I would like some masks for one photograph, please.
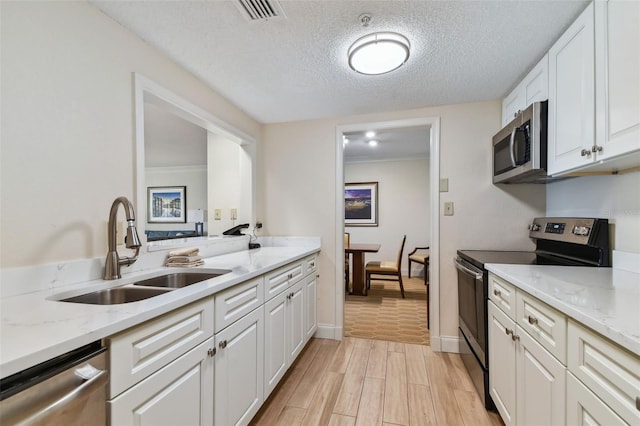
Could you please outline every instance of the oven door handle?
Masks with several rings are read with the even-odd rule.
[[[456,269],[457,269],[467,274],[474,276],[476,280],[479,280],[483,278],[483,276],[482,272],[473,270],[464,265],[460,259],[456,258],[455,257],[454,261]]]

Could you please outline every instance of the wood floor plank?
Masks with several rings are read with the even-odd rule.
[[[388,352],[386,346],[383,348],[379,348],[374,346],[370,352],[366,370],[365,375],[367,377],[382,379],[384,380],[386,376],[386,369]]]
[[[408,383],[423,385],[429,385],[428,375],[421,345],[409,344],[405,344],[405,349],[407,369],[407,377]]]
[[[443,359],[443,353],[431,353],[425,357],[430,384],[436,417],[438,424],[449,425],[462,425],[463,421],[454,395],[449,376],[446,370],[446,364]]]
[[[307,410],[301,408],[295,407],[286,407],[281,414],[275,423],[270,423],[280,426],[296,426],[301,425]]]
[[[369,339],[354,337],[355,342],[355,346],[364,348],[369,349],[371,348],[373,344],[373,340]]]
[[[407,370],[405,353],[393,352],[389,352],[387,360],[387,372],[385,384],[384,414],[383,418],[385,422],[393,423],[399,425],[409,425],[408,399]]]
[[[393,352],[399,352],[404,353],[405,351],[405,345],[404,343],[394,342],[389,342],[388,349],[388,351]]]
[[[329,423],[340,387],[343,381],[344,375],[340,373],[331,372],[327,372],[322,380],[321,384],[312,401],[302,422],[302,425],[326,425]]]
[[[409,412],[409,421],[411,426],[424,426],[437,425],[437,422],[433,405],[431,391],[427,385],[413,384],[409,383],[408,388]]]
[[[333,346],[331,345],[322,344],[318,350],[317,354],[312,361],[311,364],[302,378],[295,391],[288,401],[286,405],[307,409],[309,406],[317,390],[328,367],[328,365],[334,354],[335,349],[338,345]]]
[[[337,414],[356,417],[358,412],[359,403],[361,397],[364,380],[364,376],[362,375],[347,374],[344,378],[336,400],[333,412]]]
[[[444,359],[449,376],[451,379],[451,385],[454,389],[458,389],[468,391],[475,391],[475,388],[459,354],[450,353],[446,353]]]
[[[372,349],[375,350],[388,350],[389,341],[379,340],[373,340]]]
[[[366,377],[364,381],[362,394],[359,406],[359,410],[356,420],[356,426],[373,426],[382,425],[384,404],[385,380],[370,378]]]
[[[322,345],[321,339],[312,339],[304,349],[300,356],[283,378],[278,386],[274,389],[266,402],[251,422],[252,425],[272,425],[276,423],[291,396],[293,395],[298,385],[307,371]]]
[[[459,407],[465,407],[460,412],[465,425],[484,426],[494,426],[492,421],[476,393],[475,390],[470,391],[457,389],[453,391]]]
[[[345,337],[339,346],[328,370],[329,371],[340,373],[345,373],[354,348],[355,344],[354,338],[349,337]]]
[[[332,414],[328,426],[354,426],[356,421],[355,417],[346,416],[337,414]]]

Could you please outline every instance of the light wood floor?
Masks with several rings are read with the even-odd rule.
[[[313,338],[252,421],[252,425],[366,425],[503,425],[497,414],[485,410],[465,370],[459,355],[433,352],[429,346],[347,337],[342,342]]]

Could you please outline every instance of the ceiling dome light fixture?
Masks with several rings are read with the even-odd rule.
[[[368,141],[369,146],[374,147],[378,145],[378,141],[374,140],[369,140],[371,141]]]
[[[378,75],[387,73],[397,69],[403,65],[408,59],[410,54],[410,44],[407,38],[400,34],[392,32],[379,32],[367,35],[355,41],[348,50],[348,62],[350,67],[356,72],[367,75]]]

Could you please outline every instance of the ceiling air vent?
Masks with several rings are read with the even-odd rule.
[[[236,4],[242,13],[249,21],[253,22],[262,20],[266,20],[278,18],[281,19],[286,17],[279,2],[276,0],[237,0]]]

